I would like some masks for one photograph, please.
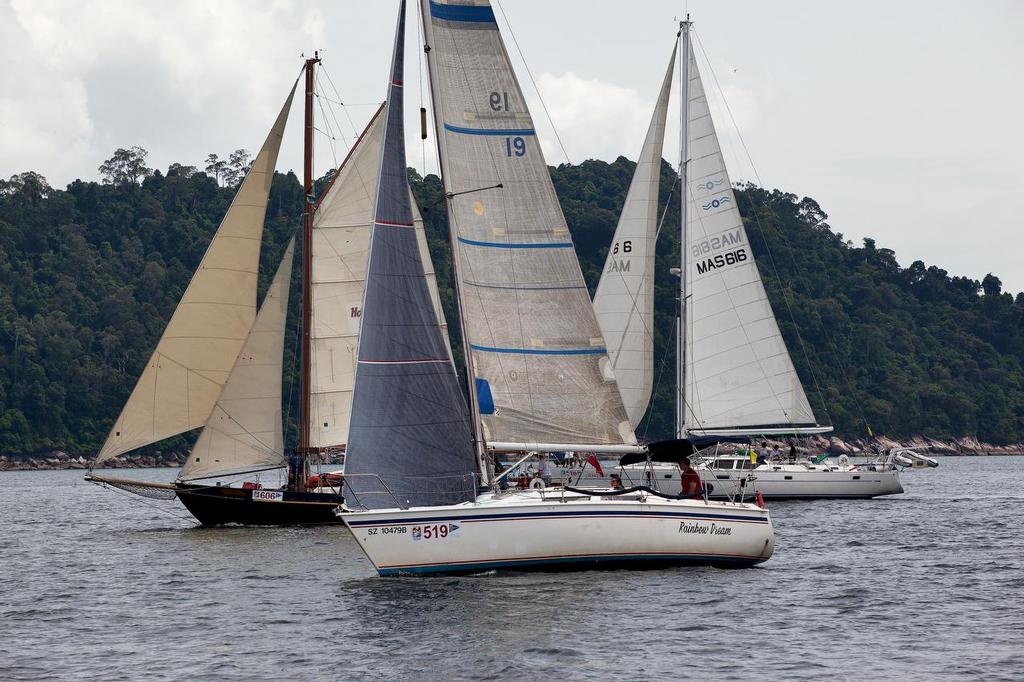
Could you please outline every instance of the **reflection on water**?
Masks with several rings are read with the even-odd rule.
[[[0,505],[8,518],[0,530],[4,588],[0,595],[0,678],[7,679],[316,679],[580,679],[694,677],[741,679],[899,678],[904,679],[1024,679],[1024,533],[1021,529],[1024,458],[944,458],[939,469],[905,473],[905,495],[868,501],[779,502],[771,505],[778,537],[775,557],[759,568],[741,570],[690,568],[640,572],[492,573],[460,578],[377,578],[350,535],[342,527],[197,529],[181,505],[127,497],[83,482],[79,471],[0,473]],[[171,480],[172,471],[132,472],[132,477]]]

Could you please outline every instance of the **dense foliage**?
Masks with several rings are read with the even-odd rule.
[[[0,182],[0,453],[24,453],[56,448],[89,455],[97,450],[153,347],[235,191],[217,168],[209,175],[175,163],[168,171],[136,175],[132,167],[105,183],[76,181],[64,190],[51,189],[42,177],[30,172]],[[867,428],[897,436],[922,434],[938,438],[972,435],[991,442],[1024,441],[1024,295],[1010,296],[992,274],[980,283],[916,261],[901,269],[893,253],[869,240],[857,248],[832,231],[821,208],[809,198],[748,186],[737,193],[752,245],[785,336],[819,419],[830,418],[840,435],[863,435]],[[593,161],[551,169],[589,286],[595,288],[633,170],[633,163],[621,158],[612,163]],[[670,435],[672,428],[674,282],[667,271],[678,261],[678,206],[673,195],[665,220],[657,259],[656,393],[651,412],[638,434],[651,439]],[[266,286],[286,243],[299,226],[303,194],[296,176],[278,174],[273,181],[262,262],[261,285]],[[444,211],[438,178],[409,175],[426,220],[430,244],[449,320],[456,321]],[[286,411],[294,419],[295,315],[290,316]],[[671,192],[675,175],[666,164],[662,177],[663,203]],[[452,324],[454,351],[461,356],[457,325]]]

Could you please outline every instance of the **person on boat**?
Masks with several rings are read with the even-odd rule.
[[[494,466],[494,478],[498,480],[499,490],[508,490],[508,477],[497,478],[505,471],[506,467],[495,457],[493,460]]]
[[[623,483],[622,483],[620,475],[616,474],[611,474],[610,479],[610,488],[613,490],[620,490],[624,489]]]
[[[697,499],[703,497],[703,488],[701,479],[699,475],[692,467],[688,457],[683,457],[680,464],[682,472],[681,479],[681,497]]]
[[[541,478],[546,486],[550,485],[551,481],[548,459],[546,454],[542,453],[538,455],[537,472],[538,477]]]
[[[795,463],[797,459],[797,453],[795,444],[795,440],[790,439],[789,444],[789,459],[790,463]]]

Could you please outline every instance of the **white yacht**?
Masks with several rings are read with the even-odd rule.
[[[402,106],[404,6],[402,2],[384,117],[384,141],[374,205],[344,477],[345,505],[339,513],[380,575],[473,572],[498,568],[653,566],[694,563],[746,567],[769,559],[775,539],[769,511],[755,504],[675,499],[647,490],[533,490],[480,492],[480,483],[492,483],[488,461],[493,451],[559,451],[582,448],[607,454],[641,453],[608,361],[607,351],[527,108],[488,3],[421,1],[421,8],[440,160],[447,201],[456,285],[471,391],[468,411],[429,294],[411,228],[413,222],[406,189]],[[649,139],[663,134],[665,108],[657,108]],[[682,55],[691,55],[686,24],[681,32]],[[667,104],[668,74],[661,99]]]

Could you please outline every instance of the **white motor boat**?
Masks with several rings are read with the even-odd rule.
[[[468,573],[501,569],[646,567],[693,564],[746,567],[768,560],[774,549],[773,529],[769,512],[755,505],[711,501],[666,499],[641,491],[612,496],[596,491],[586,494],[551,488],[500,494],[484,494],[474,501],[453,505],[380,510],[340,514],[380,575],[431,573]]]

